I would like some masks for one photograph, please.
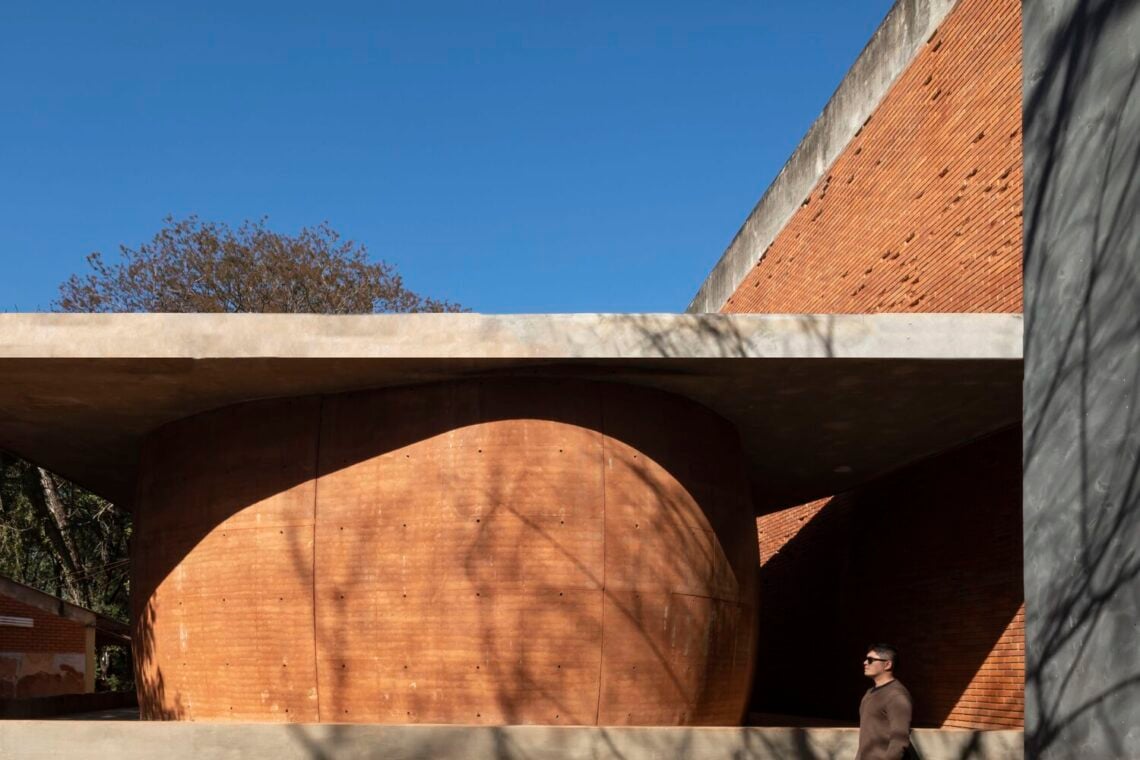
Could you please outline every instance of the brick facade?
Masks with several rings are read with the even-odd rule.
[[[848,493],[764,516],[759,521],[761,614],[754,710],[854,720],[860,695],[867,686],[859,665],[868,643],[883,639],[900,647],[900,676],[915,695],[915,725],[969,728],[1020,728],[1023,719],[1024,619],[1021,572],[1020,429],[1013,429],[917,464]]]
[[[87,690],[88,648],[89,631],[84,625],[49,613],[0,593],[0,616],[32,619],[32,628],[0,625],[0,699],[49,696],[73,693],[82,693]]]
[[[916,724],[968,728],[1020,728],[1023,714],[1024,618],[1021,578],[1020,436],[1009,430],[958,451],[941,455],[847,493],[761,517],[761,629],[753,710],[853,720],[863,684],[859,662],[869,640],[891,639],[905,653],[900,671],[916,695]],[[1020,312],[1022,300],[1021,14],[1016,0],[960,0],[721,310],[769,313]],[[890,552],[881,551],[883,532],[893,537]]]
[[[868,120],[724,306],[726,312],[868,313],[881,312],[1021,312],[1022,190],[1020,4],[1014,0],[961,0],[903,73]]]
[[[0,652],[28,652],[81,653],[85,651],[85,627],[81,624],[49,613],[0,594],[0,616],[24,617],[33,619],[33,627],[29,628],[0,626]]]

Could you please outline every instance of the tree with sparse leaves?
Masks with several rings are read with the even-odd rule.
[[[121,246],[121,262],[109,263],[97,251],[86,258],[93,271],[83,276],[72,275],[62,286],[56,308],[66,312],[238,312],[348,314],[458,311],[460,307],[450,302],[423,297],[407,289],[392,264],[369,260],[365,246],[343,239],[326,224],[304,229],[292,236],[267,229],[266,220],[246,221],[235,229],[225,224],[204,222],[193,216],[182,220],[170,218],[152,240],[134,248]]]
[[[349,314],[460,311],[455,303],[421,296],[408,290],[392,264],[369,259],[365,246],[343,239],[326,224],[301,229],[295,236],[269,230],[265,219],[244,222],[236,228],[191,217],[180,220],[168,217],[164,227],[149,241],[134,248],[121,246],[119,261],[110,263],[98,252],[88,255],[90,273],[70,276],[61,286],[55,309],[65,312],[240,312]],[[0,451],[0,574],[112,617],[127,620],[129,607],[128,550],[131,522],[129,513],[59,477],[12,454]],[[100,681],[106,686],[130,687],[130,665],[120,656],[100,658]]]

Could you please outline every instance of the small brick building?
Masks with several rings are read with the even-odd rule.
[[[110,644],[129,645],[128,627],[124,624],[9,579],[0,577],[0,699],[42,697],[93,692],[95,688],[95,654],[97,645]]]

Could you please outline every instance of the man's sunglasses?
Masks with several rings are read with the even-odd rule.
[[[864,658],[864,664],[870,664],[873,662],[886,662],[890,660],[887,658],[883,658],[871,657],[869,656]]]

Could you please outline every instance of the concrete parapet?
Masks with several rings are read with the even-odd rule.
[[[1021,359],[1022,328],[1020,314],[746,314],[565,314],[541,315],[428,314],[337,315],[266,314],[35,314],[0,314],[0,362],[15,360],[241,360],[278,358],[296,360],[341,359],[436,359],[503,360],[807,358],[881,359],[896,358],[947,359]]]
[[[22,760],[63,757],[138,760],[162,757],[166,760],[271,757],[276,760],[382,758],[389,760],[433,759],[438,760],[549,760],[573,758],[640,760],[679,758],[759,760],[816,760],[853,756],[857,745],[856,728],[614,728],[522,726],[485,727],[465,726],[429,726],[221,724],[206,723],[11,721],[0,725],[0,756]],[[1022,732],[1016,731],[919,730],[915,731],[916,745],[927,760],[1011,760],[1022,757]]]

